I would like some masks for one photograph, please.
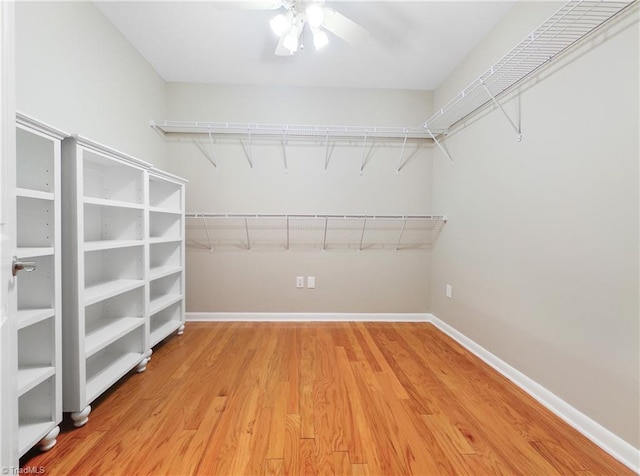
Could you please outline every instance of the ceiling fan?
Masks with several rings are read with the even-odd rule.
[[[271,19],[270,26],[279,38],[275,53],[279,56],[292,56],[300,47],[304,47],[301,41],[301,37],[306,24],[312,32],[314,46],[317,50],[328,44],[329,38],[325,30],[340,38],[354,47],[359,44],[369,36],[369,32],[364,28],[332,8],[325,6],[325,0],[270,0],[263,2],[251,2],[251,8],[270,9],[284,9],[283,13],[279,13]]]

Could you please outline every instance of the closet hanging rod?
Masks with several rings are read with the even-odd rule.
[[[436,135],[445,134],[471,116],[493,103],[492,97],[498,98],[572,46],[638,1],[599,1],[573,0],[568,2],[492,66],[428,119],[423,125]]]
[[[436,221],[447,221],[446,215],[349,215],[327,214],[250,214],[218,213],[186,213],[186,218],[237,219],[287,219],[337,219],[352,220],[356,219],[379,220]]]
[[[285,138],[319,138],[325,140],[329,138],[352,139],[362,140],[366,137],[370,139],[416,140],[425,141],[433,140],[430,134],[424,127],[384,127],[362,126],[306,125],[239,123],[192,122],[182,121],[151,121],[150,126],[163,135],[184,134],[212,134],[216,136],[230,136],[245,137],[250,134],[252,138],[265,137],[271,137],[278,140]]]

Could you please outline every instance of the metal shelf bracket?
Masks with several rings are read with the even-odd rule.
[[[431,135],[433,139],[436,144],[441,150],[449,159],[453,164],[454,160],[449,153],[441,143],[425,124],[425,128],[430,135]]]
[[[249,230],[247,217],[245,217],[244,220],[246,236],[247,244],[247,250],[250,250],[251,248],[251,244],[249,234]]]
[[[208,131],[212,155],[212,157],[211,161],[216,168],[218,168],[216,164],[217,160],[215,150],[213,136],[211,130]]]
[[[363,142],[362,155],[362,160],[360,170],[360,175],[363,175],[364,169],[366,162],[366,147],[368,135],[368,129],[365,133]]]
[[[406,216],[403,221],[403,222],[399,235],[396,245],[395,249],[396,253],[398,251],[406,225],[407,221],[407,220]]]
[[[285,173],[288,173],[287,153],[286,149],[287,143],[286,128],[283,127],[282,137],[282,145],[283,153],[284,169]]]
[[[396,173],[399,173],[402,168],[403,168],[404,164],[402,161],[403,155],[408,136],[408,132],[404,137],[403,141],[397,168]]]
[[[327,129],[325,141],[325,148],[326,146],[325,155],[324,171],[326,174],[326,170],[327,171],[331,153],[331,150],[329,144],[329,130]]]
[[[206,220],[207,219],[203,216],[202,218],[204,227],[205,229],[207,238],[209,245],[210,252],[214,252],[214,248],[211,239],[208,227]]]
[[[362,245],[365,234],[366,226],[367,222],[367,218],[365,215],[364,219],[362,229],[358,251],[362,251]]]
[[[496,98],[490,91],[483,80],[482,86],[493,102],[502,112],[516,133],[518,142],[521,142],[523,137],[520,127],[517,126],[504,109],[502,105],[498,102]]]
[[[191,139],[192,143],[196,146],[205,157],[213,166],[217,168],[215,151],[213,148],[213,142],[211,142],[212,154],[211,156],[209,155],[203,146],[194,139]]]
[[[253,170],[252,151],[252,142],[251,129],[247,128],[248,139],[248,143],[249,144],[245,145],[244,141],[240,141],[241,144],[250,166]]]

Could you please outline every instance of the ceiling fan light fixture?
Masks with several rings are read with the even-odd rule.
[[[282,14],[278,14],[270,20],[270,25],[272,30],[278,37],[282,37],[291,27],[291,19],[286,16]]]
[[[324,20],[324,12],[322,6],[315,4],[310,4],[306,9],[306,16],[308,24],[313,28],[317,28],[321,26]]]
[[[313,36],[313,41],[315,49],[318,50],[322,48],[328,44],[329,40],[327,34],[319,28],[311,28]]]

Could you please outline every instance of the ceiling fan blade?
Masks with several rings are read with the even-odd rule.
[[[324,18],[322,26],[330,32],[341,38],[352,46],[357,46],[369,37],[369,32],[364,28],[338,12],[330,8],[324,8]]]
[[[278,43],[275,51],[275,55],[280,56],[291,56],[291,51],[284,47],[284,34],[280,39]]]
[[[218,8],[225,9],[250,10],[272,10],[277,9],[283,5],[283,0],[255,0],[251,1],[227,1],[214,3]]]

